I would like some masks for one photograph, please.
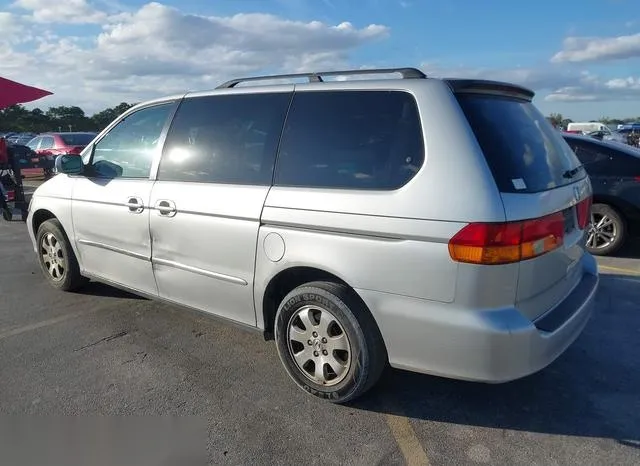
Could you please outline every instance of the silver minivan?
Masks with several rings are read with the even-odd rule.
[[[60,156],[56,162],[57,175],[36,190],[29,208],[28,229],[45,278],[57,289],[75,290],[91,279],[217,316],[258,331],[274,341],[286,372],[299,387],[314,395],[337,403],[355,399],[375,384],[386,366],[458,379],[496,383],[520,378],[546,367],[577,338],[591,315],[598,283],[597,264],[583,246],[591,208],[591,182],[569,147],[532,103],[534,92],[513,84],[481,80],[429,78],[415,68],[256,77],[230,81],[211,91],[168,97],[136,105],[103,130],[80,156]],[[358,73],[374,79],[353,79]]]

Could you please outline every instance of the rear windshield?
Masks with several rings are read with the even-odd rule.
[[[72,133],[68,134],[61,134],[60,136],[64,143],[69,146],[85,146],[89,144],[94,138],[96,134],[75,134]]]
[[[574,174],[569,173],[580,165],[575,155],[560,135],[530,101],[503,97],[473,94],[459,94],[457,98],[471,126],[480,145],[500,191],[511,193],[533,193],[551,189],[571,183],[586,176],[586,172],[581,168]]]

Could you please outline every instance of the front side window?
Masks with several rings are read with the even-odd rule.
[[[275,184],[282,186],[346,189],[392,190],[401,187],[414,177],[424,162],[424,149],[421,125],[415,100],[409,93],[397,91],[315,91],[296,93],[291,106],[278,157]]]
[[[271,185],[275,156],[291,95],[290,93],[260,93],[253,94],[219,95],[189,98],[184,101],[178,110],[170,128],[160,164],[157,179],[161,181],[173,181],[238,184]]]
[[[95,144],[91,164],[93,170],[97,176],[111,178],[117,177],[128,178],[146,178],[150,175],[151,167],[160,136],[173,107],[174,103],[167,103],[141,109],[123,119]]]

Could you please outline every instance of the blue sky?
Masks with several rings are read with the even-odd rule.
[[[0,75],[52,90],[54,95],[36,103],[40,106],[59,105],[81,105],[89,113],[123,101],[137,101],[163,94],[210,87],[233,76],[274,72],[381,66],[416,66],[435,76],[469,76],[514,81],[536,90],[536,103],[545,113],[559,112],[575,120],[609,117],[640,116],[640,8],[631,0],[509,2],[505,0],[275,0],[194,0],[150,2],[141,0],[1,0],[0,11]]]

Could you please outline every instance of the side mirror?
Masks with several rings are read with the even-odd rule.
[[[101,160],[94,163],[92,167],[92,172],[99,177],[104,178],[112,179],[113,178],[121,177],[123,173],[123,168],[115,163],[105,160]]]
[[[55,171],[58,173],[62,173],[70,175],[77,175],[83,173],[83,163],[82,158],[76,155],[59,155],[55,160]]]

